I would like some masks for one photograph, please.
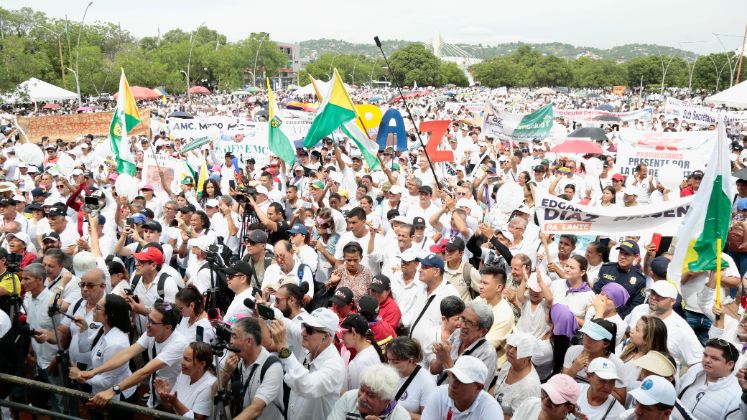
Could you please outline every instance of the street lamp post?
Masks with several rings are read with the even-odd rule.
[[[83,26],[84,22],[88,9],[92,6],[93,2],[89,2],[84,11],[84,13],[80,23],[79,31],[77,39],[76,49],[76,53],[75,72],[74,72],[76,83],[77,92],[79,107],[82,106],[82,101],[80,87],[78,72],[79,68],[79,52],[80,40]]]
[[[671,63],[675,57],[676,56],[672,55],[669,61],[666,65],[666,67],[665,67],[661,52],[658,47],[657,45],[656,47],[662,68],[662,79],[660,93],[662,97],[664,94],[664,87],[666,74]]]
[[[53,34],[57,37],[59,53],[60,65],[61,77],[63,84],[63,88],[67,88],[66,84],[65,75],[64,71],[65,69],[62,52],[61,33],[56,32],[47,27],[43,25],[37,24],[32,23],[32,25],[46,30]]]
[[[730,72],[730,87],[733,86],[734,77],[735,69],[732,63],[731,57],[729,56],[729,52],[727,52],[725,47],[721,39],[717,33],[713,33],[713,34],[717,39],[722,48],[722,50],[728,61]]]
[[[332,58],[330,66],[329,71],[328,70],[329,76],[328,81],[330,81],[332,76],[332,71],[335,59],[343,53],[338,53]]]
[[[352,83],[355,84],[355,72],[357,64],[360,58],[360,55],[357,55],[356,58],[355,62],[354,60],[354,65],[352,75]]]
[[[252,73],[253,75],[253,86],[256,87],[256,70],[259,52],[260,52],[262,44],[269,36],[269,34],[264,33],[259,43],[255,53],[255,57],[253,69]]]

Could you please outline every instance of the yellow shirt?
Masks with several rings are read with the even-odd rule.
[[[21,285],[19,279],[17,275],[6,272],[0,275],[0,287],[4,288],[8,292],[9,296],[14,294],[17,296],[21,294]],[[15,293],[14,292],[14,284],[15,286]]]

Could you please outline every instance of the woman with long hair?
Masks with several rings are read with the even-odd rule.
[[[539,339],[532,358],[532,362],[536,367],[538,374],[543,381],[553,375],[561,372],[566,353],[571,344],[571,340],[575,335],[579,328],[575,315],[570,310],[565,304],[553,304],[547,313],[546,317],[546,321],[549,327],[548,331]]]
[[[202,342],[191,342],[184,350],[181,366],[181,372],[177,378],[176,382],[171,390],[168,381],[162,378],[156,378],[154,382],[154,388],[165,408],[170,410],[182,416],[198,419],[207,419],[213,412],[213,385],[217,379],[209,372],[213,362],[213,355],[209,344]],[[186,415],[191,412],[191,416]]]
[[[360,373],[368,367],[377,365],[386,362],[386,358],[376,341],[373,332],[370,328],[368,322],[364,317],[358,314],[353,314],[345,318],[340,326],[342,333],[342,337],[344,346],[351,351],[355,350],[355,356],[351,359],[347,369],[347,376],[343,391],[358,389],[360,384]]]
[[[641,369],[634,364],[635,360],[645,355],[651,351],[657,351],[664,354],[668,354],[667,341],[667,328],[663,321],[656,317],[650,316],[642,316],[630,330],[630,341],[623,349],[619,357],[623,361],[625,368],[621,373],[621,375],[628,385],[629,389],[639,376]]]
[[[190,342],[195,341],[210,343],[215,334],[204,305],[203,297],[195,285],[191,284],[177,292],[175,298],[175,305],[183,317],[175,330],[186,337]]]
[[[589,285],[587,272],[588,262],[585,257],[578,255],[571,255],[565,263],[564,272],[565,278],[554,281],[551,285],[551,290],[553,294],[554,303],[562,303],[568,306],[577,318],[579,325],[583,326],[585,317],[588,309],[592,307],[592,301],[595,294]]]
[[[91,351],[92,362],[89,368],[94,369],[100,366],[120,351],[130,346],[128,335],[132,329],[129,306],[121,296],[114,294],[107,294],[98,302],[94,308],[93,320],[102,325],[91,342],[90,335],[84,332],[88,329],[89,325],[82,317],[76,317],[75,322],[80,329],[78,345],[81,351]],[[80,376],[80,370],[74,366],[70,367],[69,376],[72,380],[90,385],[94,394],[109,389],[131,375],[128,362],[119,367],[86,380]],[[135,403],[137,398],[136,387],[123,390],[119,396],[119,400]],[[119,412],[115,418],[130,418],[133,416],[125,412]]]
[[[436,388],[434,377],[429,373],[427,369],[423,369],[421,364],[424,356],[423,350],[418,341],[403,336],[393,339],[386,347],[388,364],[396,369],[400,376],[400,382],[396,396],[399,396],[397,403],[407,410],[413,420],[419,420],[428,398]]]
[[[207,200],[212,199],[218,199],[222,195],[219,182],[213,179],[207,179],[203,186],[201,193],[200,200],[200,204],[204,209]]]

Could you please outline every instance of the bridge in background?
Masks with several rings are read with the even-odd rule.
[[[450,62],[456,63],[463,71],[468,80],[470,85],[474,85],[474,80],[472,76],[468,71],[469,67],[482,61],[463,49],[456,45],[444,42],[440,33],[435,35],[432,41],[433,52],[439,59]]]

